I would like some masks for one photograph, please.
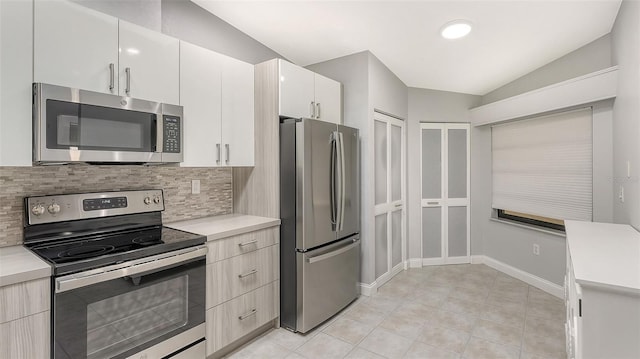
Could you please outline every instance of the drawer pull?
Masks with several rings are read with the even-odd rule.
[[[247,242],[239,243],[238,246],[242,247],[247,246],[252,244],[256,244],[258,242],[257,238],[256,240],[249,241]]]
[[[257,309],[253,308],[255,309],[253,309],[247,313],[238,317],[239,320],[243,320],[256,314],[257,313]]]
[[[239,278],[241,279],[251,275],[253,275],[257,273],[257,269],[254,269],[248,272],[243,274],[239,274],[238,277]]]

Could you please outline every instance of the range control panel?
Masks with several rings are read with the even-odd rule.
[[[141,190],[137,191],[108,192],[29,197],[25,199],[25,216],[29,225],[67,221],[91,218],[96,218],[128,214],[162,211],[164,210],[164,199],[162,190]]]
[[[181,153],[181,148],[180,117],[175,116],[163,115],[163,152],[168,153]]]

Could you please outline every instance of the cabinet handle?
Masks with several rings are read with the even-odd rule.
[[[110,73],[110,81],[109,90],[112,92],[115,86],[115,67],[114,63],[110,63],[109,65]]]
[[[396,208],[401,207],[402,207],[402,203],[397,204],[395,206]]]
[[[225,144],[225,155],[226,164],[229,164],[230,152],[230,148],[229,144]]]
[[[125,67],[126,82],[126,86],[125,91],[127,95],[130,95],[131,85],[131,71],[129,67],[127,67],[126,69]]]
[[[252,244],[256,244],[258,242],[257,238],[256,240],[249,241],[247,242],[239,243],[238,246],[242,247],[247,246]]]
[[[241,279],[247,277],[251,275],[257,274],[257,269],[253,269],[248,272],[243,274],[239,274],[238,277],[239,278]]]
[[[437,205],[440,203],[438,202],[427,202],[428,205]]]
[[[254,308],[247,313],[238,317],[239,320],[243,320],[256,314],[257,313],[257,309]]]
[[[219,165],[221,161],[221,146],[218,142],[216,145],[217,153],[217,157],[216,164],[218,164]]]
[[[315,102],[313,101],[311,101],[310,106],[310,116],[312,119],[315,118]]]
[[[316,103],[316,110],[317,108],[316,115],[316,119],[320,119],[321,115],[320,114],[320,103]]]

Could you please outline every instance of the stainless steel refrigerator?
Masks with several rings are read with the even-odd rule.
[[[281,293],[281,326],[293,331],[304,333],[324,322],[356,299],[359,294],[358,286],[360,267],[360,188],[359,165],[359,134],[357,129],[311,119],[287,119],[280,122],[280,136],[281,262],[280,280]]]

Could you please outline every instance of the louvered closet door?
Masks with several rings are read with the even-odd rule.
[[[405,257],[404,230],[404,160],[404,121],[382,114],[374,113],[375,175],[375,273],[378,285],[385,282],[402,269]]]
[[[423,264],[470,263],[470,255],[469,226],[470,222],[469,199],[469,139],[470,125],[463,124],[422,123],[421,128],[421,169],[422,201],[422,248]]]

